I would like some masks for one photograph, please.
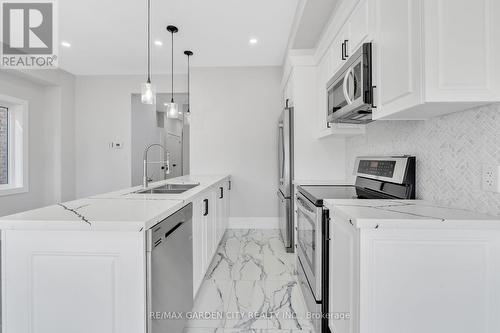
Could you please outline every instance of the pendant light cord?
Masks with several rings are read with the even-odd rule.
[[[151,16],[151,0],[148,0],[147,3],[147,36],[148,34],[147,39],[148,59],[148,63],[147,67],[148,75],[147,83],[151,83]]]
[[[188,55],[188,86],[188,108],[187,112],[190,113],[190,56]]]
[[[172,94],[171,99],[171,103],[174,103],[174,73],[173,69],[174,59],[174,44],[173,39],[174,41],[173,32],[172,30],[171,37],[172,35],[171,42],[171,47],[172,45],[171,52],[171,68],[172,72],[171,75],[172,75],[171,80],[171,84],[172,90],[171,88]]]

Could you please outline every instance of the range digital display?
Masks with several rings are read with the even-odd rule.
[[[372,160],[361,160],[358,167],[358,173],[368,174],[370,175],[384,177],[392,178],[393,177],[396,164],[396,161]]]

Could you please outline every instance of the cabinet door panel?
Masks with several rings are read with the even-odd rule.
[[[193,201],[193,270],[193,274],[194,296],[195,296],[202,281],[205,273],[205,268],[206,266],[205,261],[206,233],[206,229],[205,220],[203,214],[204,207],[203,202],[203,198],[198,198]]]
[[[230,198],[231,194],[230,185],[230,181],[226,181],[225,186],[224,206],[224,224],[223,222],[224,232],[228,227],[229,223],[230,211]]]
[[[145,300],[146,281],[145,276],[144,233],[136,232],[65,231],[23,231],[2,230],[2,298],[3,303],[2,324],[3,332],[27,333],[32,332],[69,332],[80,333],[93,332],[97,333],[118,332],[129,333],[144,332],[146,307]]]
[[[426,74],[427,78],[426,91],[427,100],[478,100],[481,92],[486,100],[495,94],[491,85],[496,79],[492,64],[497,59],[490,57],[495,42],[494,23],[498,18],[498,14],[494,15],[495,0],[425,0],[425,19],[426,39],[425,43],[426,57]]]
[[[332,75],[333,77],[344,64],[347,58],[346,59],[345,54],[350,55],[349,46],[349,42],[347,42],[347,50],[343,50],[343,46],[345,42],[349,38],[348,33],[348,25],[346,24],[339,33],[332,43],[329,54],[330,54],[331,68]]]
[[[349,314],[351,318],[347,320],[341,320],[329,319],[329,326],[332,332],[339,333],[351,333],[356,332],[355,328],[359,319],[357,316],[358,300],[359,294],[358,290],[359,272],[358,268],[359,252],[359,236],[355,229],[346,220],[334,217],[330,226],[330,240],[329,273],[329,313]]]
[[[375,64],[377,64],[378,88],[380,105],[376,112],[390,113],[414,106],[421,101],[421,90],[420,86],[421,78],[420,70],[421,66],[421,26],[420,22],[421,14],[421,0],[376,0],[377,42],[375,46]]]
[[[348,47],[350,53],[354,52],[360,47],[363,42],[367,41],[369,34],[369,9],[368,0],[362,0],[358,5],[352,14],[349,20],[349,30],[350,34],[349,38]]]
[[[225,211],[225,204],[227,193],[225,183],[220,183],[217,188],[218,188],[216,203],[216,240],[217,246],[220,241],[224,233],[225,229],[225,217],[224,219]]]
[[[217,221],[216,202],[217,198],[216,194],[216,190],[212,189],[207,194],[204,199],[208,201],[208,215],[204,216],[205,220],[206,230],[206,240],[207,244],[205,250],[205,271],[207,270],[216,251],[216,248],[218,243],[216,239],[217,237]]]

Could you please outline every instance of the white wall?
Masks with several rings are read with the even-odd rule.
[[[128,76],[78,76],[76,80],[76,189],[77,197],[83,197],[111,191],[131,186],[131,94],[140,92],[140,84],[145,81],[145,77],[136,75]],[[160,75],[152,78],[157,87],[157,93],[170,93],[170,76]],[[187,75],[176,75],[174,84],[176,92],[187,92]],[[123,150],[109,149],[108,144],[113,141],[124,142]]]
[[[317,113],[316,109],[323,106],[317,103],[317,66],[298,66],[293,68],[293,73],[290,79],[292,81],[294,112],[294,152],[295,156],[294,173],[294,178],[296,182],[304,183],[322,181],[342,182],[345,178],[345,138],[332,136],[318,139]]]
[[[35,208],[74,198],[74,113],[74,76],[62,71],[55,70],[51,71],[33,71],[29,73],[0,71],[0,94],[12,96],[29,101],[29,192],[6,196],[0,196],[0,216]]]
[[[227,68],[194,68],[192,72],[191,89],[192,89],[191,102],[192,119],[191,124],[191,174],[213,174],[230,173],[233,178],[231,198],[231,217],[236,218],[274,218],[278,216],[276,191],[278,187],[277,180],[277,120],[282,109],[280,85],[281,67],[265,67]]]

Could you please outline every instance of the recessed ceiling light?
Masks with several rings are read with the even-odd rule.
[[[254,45],[258,43],[258,39],[256,38],[250,38],[249,41],[250,44]]]
[[[159,40],[155,40],[154,43],[156,46],[162,46],[163,44],[163,42]]]
[[[63,47],[70,48],[71,46],[71,44],[70,43],[66,41],[62,41],[61,44]]]

